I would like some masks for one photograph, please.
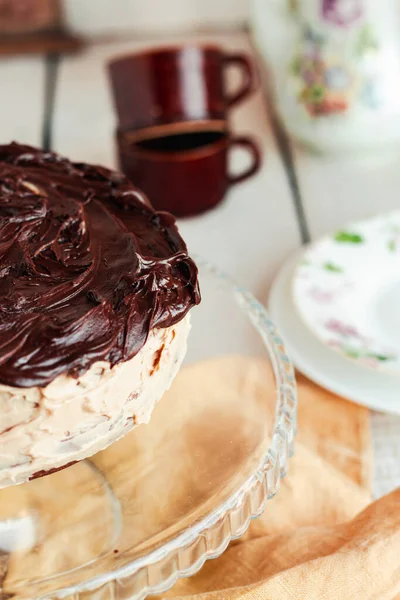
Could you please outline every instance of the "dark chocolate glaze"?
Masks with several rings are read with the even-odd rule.
[[[0,383],[17,387],[44,386],[63,372],[77,377],[100,359],[115,364],[132,358],[144,345],[151,329],[168,327],[180,321],[192,306],[200,302],[196,265],[188,256],[186,247],[176,228],[175,220],[170,214],[153,211],[145,197],[121,174],[101,167],[71,162],[65,158],[30,147],[14,143],[0,147]]]

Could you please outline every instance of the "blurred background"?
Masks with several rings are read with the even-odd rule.
[[[66,22],[72,30],[78,33],[90,36],[109,35],[113,33],[136,33],[140,35],[151,34],[159,32],[173,32],[202,27],[221,27],[225,28],[245,26],[249,13],[249,0],[144,0],[64,0],[63,4],[65,12]]]
[[[16,22],[20,23],[21,28],[31,29],[48,24],[52,13],[61,7],[55,8],[61,3],[65,25],[73,32],[87,36],[106,36],[136,33],[140,35],[153,34],[159,32],[174,32],[203,27],[221,27],[226,28],[244,26],[248,20],[249,6],[248,0],[182,0],[172,0],[168,2],[162,0],[60,0],[0,0],[0,29],[7,32],[16,27]]]

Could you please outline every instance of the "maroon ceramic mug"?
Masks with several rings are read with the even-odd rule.
[[[119,122],[119,131],[136,131],[152,127],[161,127],[182,122],[202,122],[212,120],[226,120],[227,110],[250,94],[256,87],[257,78],[253,64],[244,53],[228,53],[218,46],[208,45],[195,46],[191,45],[178,46],[149,50],[115,59],[108,64],[115,107]],[[226,88],[226,70],[230,67],[237,67],[241,72],[241,82],[236,90],[229,92]]]
[[[116,132],[116,141],[120,168],[132,182],[146,194],[156,209],[168,211],[179,217],[194,215],[205,211],[217,205],[230,187],[241,182],[255,174],[261,165],[260,152],[254,141],[245,136],[232,136],[226,131],[209,131],[187,132],[133,142],[126,139],[124,132]],[[228,166],[229,152],[237,146],[248,150],[251,156],[251,164],[244,172],[231,174]]]

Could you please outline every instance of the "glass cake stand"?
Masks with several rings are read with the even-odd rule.
[[[263,308],[253,297],[210,266],[198,260],[203,304],[192,310],[192,327],[185,364],[172,388],[157,405],[149,425],[139,426],[109,448],[92,458],[41,479],[0,491],[0,597],[18,599],[141,599],[152,593],[161,593],[173,585],[178,578],[190,576],[198,571],[206,560],[220,555],[231,540],[242,535],[248,527],[250,520],[263,512],[267,500],[277,493],[281,479],[286,473],[296,427],[296,391],[293,369],[278,333]]]

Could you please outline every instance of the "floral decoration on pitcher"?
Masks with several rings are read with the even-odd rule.
[[[374,79],[364,69],[365,62],[378,51],[379,46],[371,26],[359,18],[363,17],[363,5],[361,0],[321,0],[321,21],[314,20],[312,24],[306,21],[298,14],[296,18],[300,21],[301,32],[300,34],[299,49],[290,66],[291,74],[294,80],[298,101],[303,105],[309,116],[316,117],[343,114],[358,100],[368,108],[377,108],[380,104]]]
[[[341,27],[347,27],[352,25],[357,20],[363,16],[363,4],[362,0],[322,0],[321,11],[322,17],[323,19]]]
[[[310,116],[317,116],[330,114],[341,113],[347,110],[349,102],[354,86],[354,79],[352,73],[345,67],[339,63],[327,63],[323,51],[325,44],[325,38],[317,33],[309,26],[305,26],[303,32],[303,51],[295,59],[292,64],[292,73],[297,78],[300,85],[300,90],[298,96],[299,101],[303,104]]]

